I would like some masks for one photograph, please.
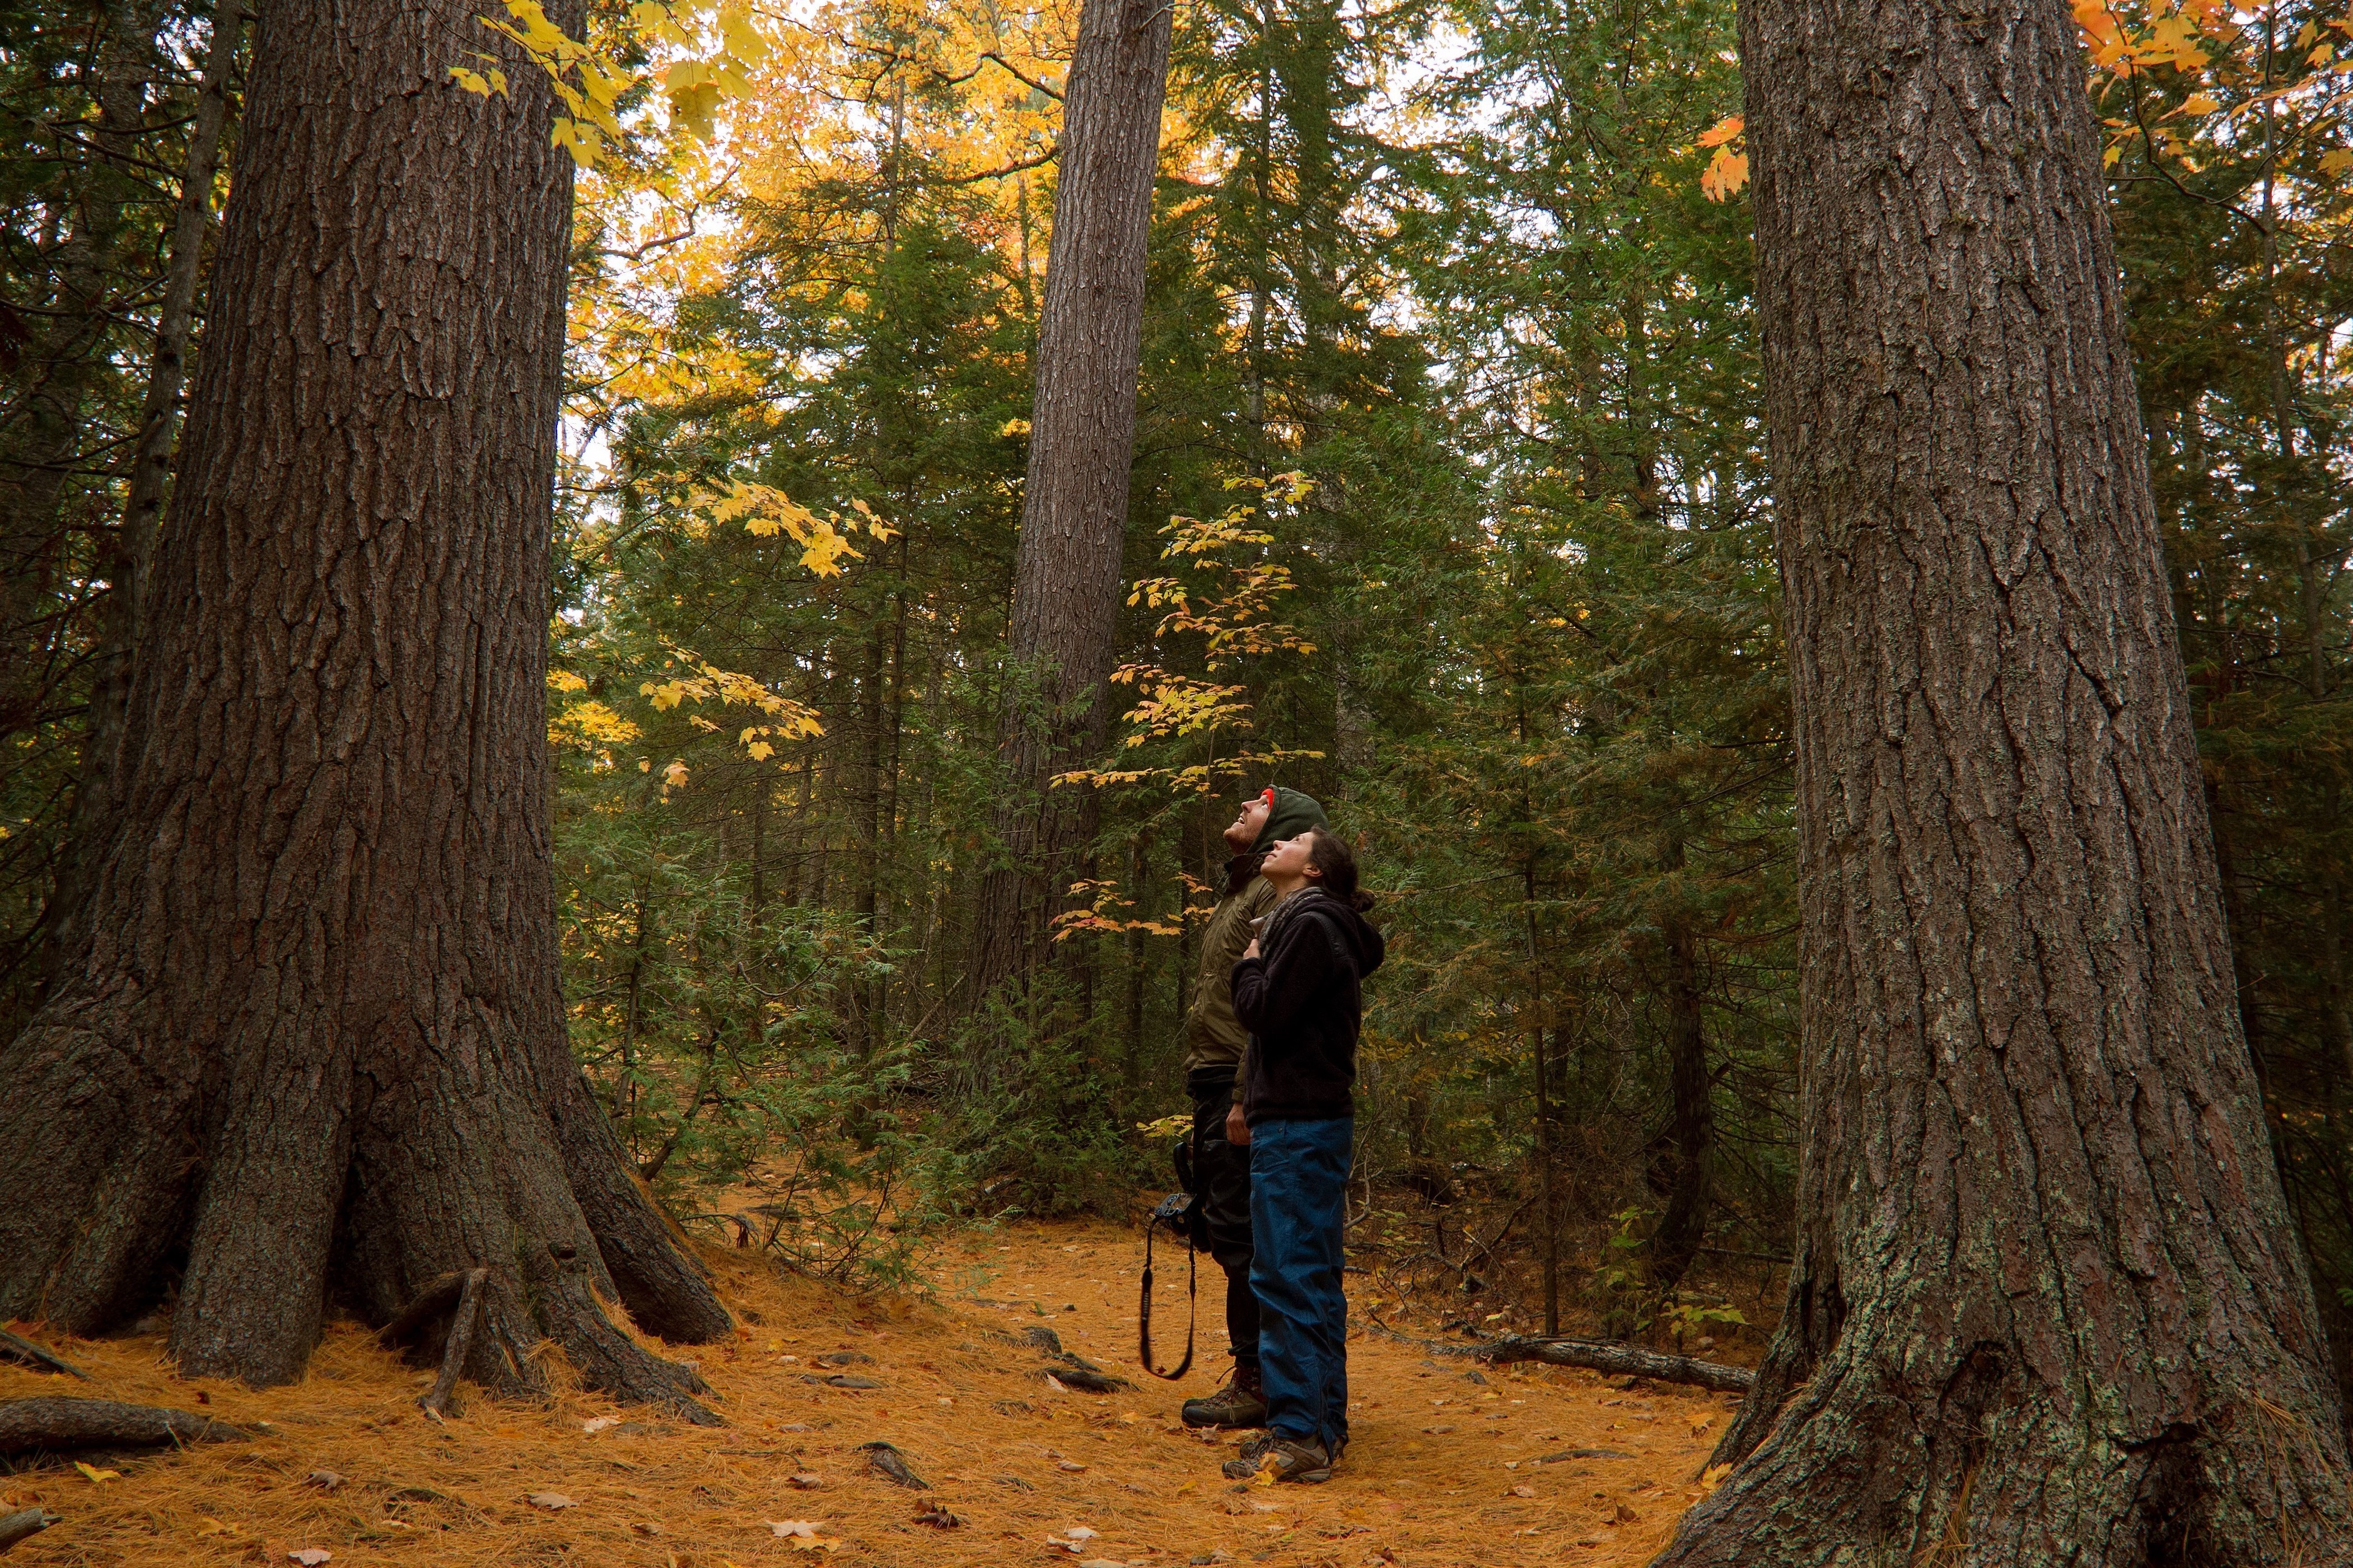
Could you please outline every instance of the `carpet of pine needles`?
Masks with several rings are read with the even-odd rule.
[[[1211,1389],[1226,1372],[1218,1276],[1203,1279],[1201,1356],[1183,1384],[1155,1383],[1134,1367],[1138,1234],[1107,1223],[1032,1224],[949,1237],[933,1254],[931,1296],[860,1297],[781,1275],[751,1252],[708,1255],[741,1324],[735,1343],[683,1349],[714,1387],[725,1427],[700,1429],[568,1387],[548,1405],[493,1402],[467,1384],[461,1412],[439,1422],[417,1407],[433,1372],[406,1365],[354,1323],[332,1326],[301,1384],[266,1391],[174,1376],[160,1331],[83,1342],[15,1324],[91,1374],[85,1384],[0,1364],[0,1398],[67,1394],[202,1409],[254,1431],[251,1441],[77,1458],[0,1473],[0,1511],[39,1503],[64,1521],[7,1554],[16,1564],[287,1564],[292,1552],[325,1550],[337,1568],[569,1563],[658,1568],[746,1568],[780,1563],[1397,1565],[1646,1563],[1700,1491],[1702,1468],[1736,1402],[1693,1389],[1615,1386],[1584,1371],[1535,1367],[1485,1370],[1359,1331],[1351,1342],[1352,1447],[1335,1479],[1321,1487],[1237,1485],[1218,1473],[1242,1435],[1204,1438],[1177,1424],[1179,1401]],[[1135,1389],[1103,1396],[1055,1389],[1047,1355],[1018,1336],[1039,1326]],[[1183,1271],[1164,1265],[1155,1327],[1167,1362],[1183,1344]],[[874,1472],[861,1444],[891,1442],[931,1489],[913,1491]],[[822,1380],[844,1374],[881,1385],[844,1390]],[[1620,1457],[1543,1461],[1579,1447]]]

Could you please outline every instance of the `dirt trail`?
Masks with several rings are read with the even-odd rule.
[[[1215,1275],[1204,1279],[1201,1357],[1181,1385],[1140,1377],[1134,1365],[1137,1234],[1098,1223],[1027,1226],[951,1238],[933,1257],[934,1300],[858,1299],[772,1274],[742,1254],[712,1255],[742,1336],[699,1357],[729,1426],[700,1430],[568,1392],[549,1407],[495,1405],[471,1391],[462,1415],[438,1425],[415,1407],[432,1374],[402,1366],[353,1324],[333,1326],[302,1385],[263,1393],[174,1378],[160,1363],[161,1334],[88,1343],[39,1336],[93,1375],[85,1384],[0,1365],[0,1398],[66,1394],[195,1407],[257,1429],[254,1442],[98,1460],[120,1478],[93,1480],[69,1466],[0,1477],[0,1511],[39,1502],[65,1520],[9,1554],[14,1564],[284,1564],[298,1549],[329,1550],[333,1564],[503,1564],[525,1562],[716,1568],[818,1559],[846,1564],[1252,1563],[1357,1565],[1641,1564],[1663,1543],[1734,1402],[1678,1389],[1618,1391],[1595,1374],[1553,1367],[1470,1372],[1377,1335],[1351,1340],[1352,1447],[1336,1479],[1324,1487],[1239,1487],[1218,1473],[1241,1435],[1205,1441],[1175,1419],[1181,1398],[1210,1389],[1227,1367]],[[1050,1357],[1020,1336],[1037,1326],[1135,1389],[1101,1396],[1053,1388]],[[1183,1268],[1164,1269],[1155,1322],[1164,1356],[1182,1346]],[[875,1474],[861,1444],[892,1443],[931,1489],[913,1491]],[[961,1521],[944,1528],[917,1521],[935,1504]],[[1609,1455],[1544,1462],[1575,1448]]]

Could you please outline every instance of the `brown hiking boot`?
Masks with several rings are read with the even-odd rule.
[[[1275,1481],[1316,1484],[1330,1479],[1335,1460],[1322,1443],[1270,1436],[1267,1439],[1245,1445],[1242,1457],[1224,1462],[1220,1472],[1229,1479],[1247,1481],[1262,1472],[1271,1471]]]
[[[1185,1401],[1179,1417],[1186,1426],[1229,1429],[1263,1426],[1267,1414],[1259,1369],[1255,1364],[1238,1362],[1228,1384],[1211,1395]]]

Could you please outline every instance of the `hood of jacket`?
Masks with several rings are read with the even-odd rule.
[[[1261,940],[1262,948],[1271,948],[1273,931],[1311,910],[1351,947],[1358,978],[1368,975],[1380,966],[1385,957],[1386,945],[1383,934],[1350,904],[1314,886],[1303,888],[1280,904],[1268,922],[1269,931]]]
[[[1278,841],[1294,837],[1313,827],[1328,827],[1328,823],[1322,805],[1306,794],[1282,786],[1271,787],[1272,799],[1270,813],[1252,845],[1250,854],[1261,854]]]

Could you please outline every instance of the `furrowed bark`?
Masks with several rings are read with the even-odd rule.
[[[1717,1452],[1738,1469],[1687,1514],[1660,1568],[1885,1561],[2010,1568],[2212,1568],[2353,1561],[2345,1440],[2303,1253],[2281,1193],[2243,1037],[2119,300],[2120,284],[2076,25],[2059,2],[1745,0],[1742,20],[1770,457],[1792,668],[1800,858],[1803,1066],[1797,1249],[1784,1319],[1746,1410]]]
[[[90,1332],[156,1301],[169,1257],[185,1249],[171,1343],[183,1372],[277,1384],[301,1375],[329,1293],[386,1323],[441,1276],[487,1269],[466,1373],[501,1394],[544,1392],[532,1349],[549,1339],[578,1356],[592,1385],[673,1405],[694,1383],[611,1323],[605,1301],[640,1303],[657,1331],[702,1340],[727,1331],[728,1317],[597,1121],[564,1035],[550,855],[544,687],[550,530],[572,166],[549,142],[550,90],[535,65],[509,59],[510,96],[474,97],[448,77],[452,40],[480,33],[468,0],[357,0],[337,7],[273,5],[261,19],[203,355],[132,669],[121,800],[90,892],[90,938],[0,1063],[0,1190],[32,1197],[0,1208],[0,1311]],[[539,1289],[535,1258],[572,1258],[575,1279]]]
[[[1008,864],[985,878],[979,898],[970,995],[976,1005],[1000,982],[1026,969],[1070,877],[1069,855],[1092,829],[1092,792],[1051,789],[1051,777],[1100,748],[1106,724],[1133,450],[1147,239],[1171,35],[1171,9],[1165,0],[1087,0],[1068,84],[1055,209],[1039,339],[1029,457],[1017,558],[1008,659],[1018,675],[1000,725],[1000,752],[1010,768],[1008,801],[997,824]]]

